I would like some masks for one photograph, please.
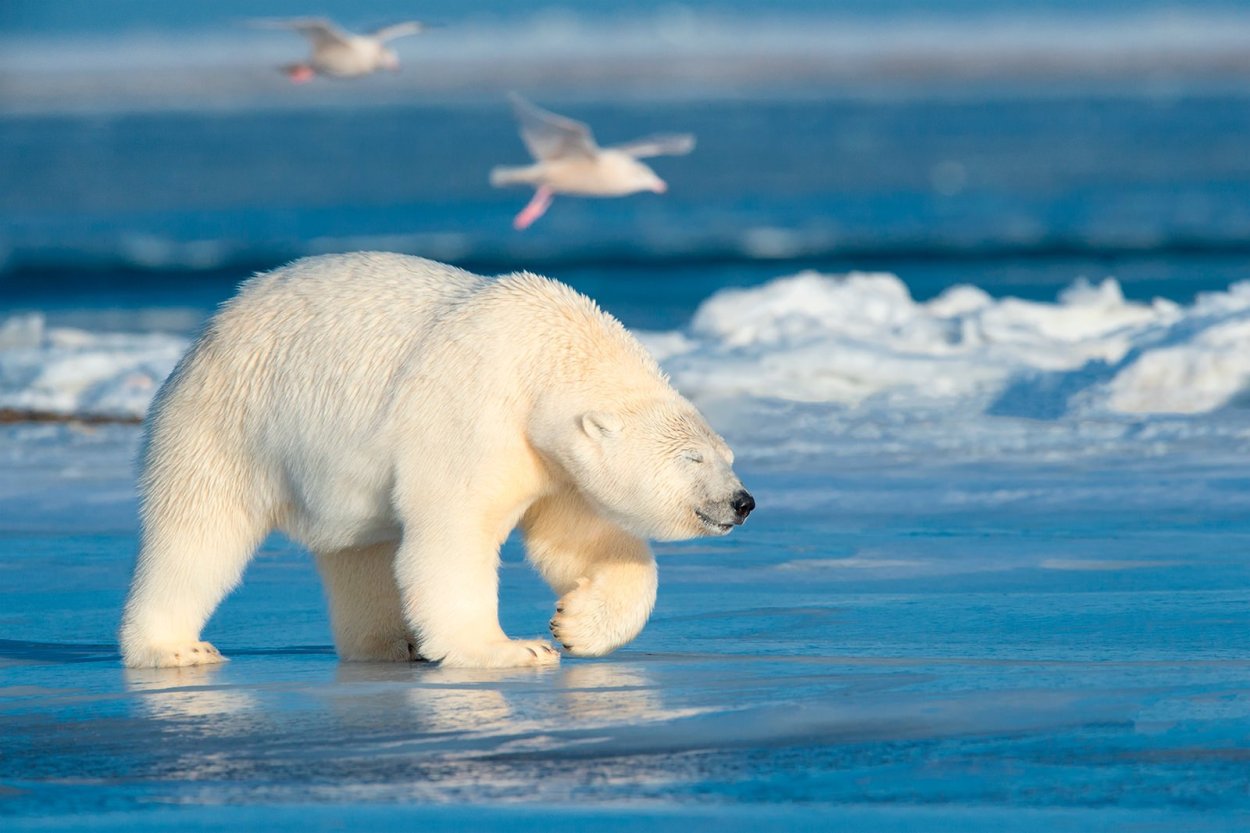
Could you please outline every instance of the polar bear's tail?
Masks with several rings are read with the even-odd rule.
[[[494,187],[503,187],[513,185],[534,183],[534,166],[517,167],[503,166],[497,166],[490,171],[490,184]]]

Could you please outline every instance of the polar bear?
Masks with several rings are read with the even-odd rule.
[[[656,563],[645,539],[672,540],[727,533],[755,507],[732,468],[733,453],[693,406],[675,391],[641,343],[588,298],[555,281],[524,272],[490,279],[421,258],[380,252],[310,257],[252,279],[217,313],[157,394],[147,420],[142,460],[140,549],[119,635],[123,660],[130,667],[188,666],[224,661],[199,632],[267,534],[277,528],[313,552],[326,590],[336,648],[342,660],[429,660],[460,667],[542,666],[557,663],[560,655],[546,640],[506,637],[498,621],[498,552],[514,526],[523,530],[528,559],[559,597],[549,630],[571,655],[602,656],[637,636],[651,613],[657,589]]]

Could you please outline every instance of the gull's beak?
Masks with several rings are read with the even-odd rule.
[[[665,193],[668,189],[667,183],[662,180],[657,179],[655,183],[652,187],[653,192],[659,194]]]

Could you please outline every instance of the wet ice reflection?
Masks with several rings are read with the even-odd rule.
[[[125,669],[123,673],[127,691],[134,695],[139,711],[151,719],[169,721],[197,721],[202,730],[211,733],[234,734],[241,724],[239,717],[257,706],[257,699],[245,690],[214,685],[222,666],[213,665],[166,669]]]

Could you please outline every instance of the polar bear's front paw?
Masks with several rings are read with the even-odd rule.
[[[637,635],[650,612],[650,605],[635,610],[636,605],[625,604],[599,582],[583,577],[577,581],[577,586],[558,600],[555,615],[548,625],[554,637],[570,654],[578,656],[601,656],[611,652]]]
[[[558,665],[560,654],[545,640],[502,640],[462,649],[454,649],[446,654],[440,664],[446,667],[486,668],[536,667]]]
[[[132,668],[170,668],[217,664],[229,661],[210,642],[198,641],[179,645],[153,645],[134,650],[127,650],[124,657],[125,665]]]

